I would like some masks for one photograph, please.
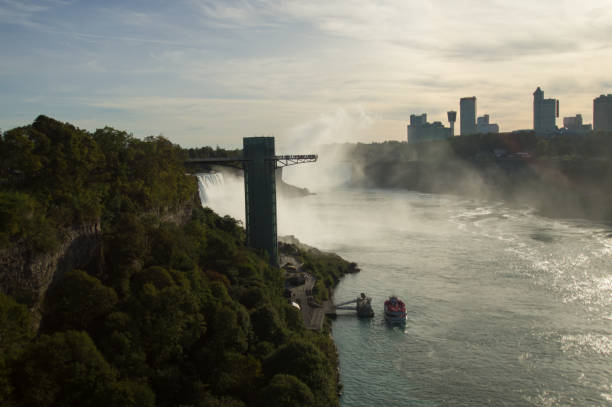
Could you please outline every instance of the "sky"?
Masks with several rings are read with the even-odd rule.
[[[4,130],[31,123],[40,113],[91,131],[106,126],[126,130],[138,137],[161,134],[186,148],[207,145],[233,148],[241,146],[243,136],[276,136],[279,144],[303,137],[330,142],[404,140],[410,114],[427,113],[430,121],[446,121],[446,110],[459,110],[460,97],[477,96],[478,115],[488,114],[503,131],[532,128],[532,93],[539,85],[548,97],[560,99],[560,117],[581,113],[588,124],[592,121],[593,98],[612,92],[612,9],[610,0],[307,0],[270,1],[266,0],[83,1],[73,0],[0,0],[0,128]]]

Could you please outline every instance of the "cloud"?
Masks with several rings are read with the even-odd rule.
[[[243,135],[285,133],[300,123],[317,123],[338,111],[364,111],[372,122],[359,136],[373,140],[404,139],[408,114],[427,112],[432,119],[443,120],[445,110],[458,110],[459,97],[477,95],[479,111],[490,113],[506,130],[531,126],[531,92],[539,85],[552,97],[560,98],[564,110],[582,112],[586,120],[594,96],[611,92],[607,67],[612,64],[612,12],[607,0],[575,1],[436,0],[426,1],[374,0],[333,1],[211,0],[137,3],[110,1],[102,3],[82,2],[0,0],[0,32],[12,34],[13,40],[1,43],[0,86],[11,88],[11,104],[0,116],[1,127],[7,118],[35,108],[46,111],[58,99],[81,121],[95,122],[94,114],[103,114],[103,124],[120,125],[150,134],[172,132],[180,143],[238,143]],[[207,135],[197,140],[193,128]],[[112,123],[110,112],[116,112],[117,123]],[[132,124],[121,114],[131,116]]]

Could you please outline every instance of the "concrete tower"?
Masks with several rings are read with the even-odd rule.
[[[460,99],[460,134],[463,135],[476,134],[476,111],[477,107],[476,96],[472,97],[465,97]]]
[[[201,165],[205,165],[205,171],[210,170],[210,165],[227,165],[235,168],[237,164],[243,166],[244,174],[245,196],[246,244],[268,254],[271,265],[278,266],[277,219],[276,196],[276,171],[286,166],[317,161],[317,155],[313,154],[289,155],[275,155],[275,146],[274,137],[248,137],[243,139],[243,157],[190,158],[184,161],[185,166],[193,173],[203,172]]]
[[[245,187],[246,231],[247,245],[266,252],[269,256],[270,263],[276,266],[278,261],[276,193],[275,170],[276,166],[274,137],[248,137],[243,139],[243,144]]]
[[[456,120],[457,112],[455,111],[448,111],[447,114],[448,120],[450,124],[451,133],[451,137],[455,135],[454,132],[454,127]]]

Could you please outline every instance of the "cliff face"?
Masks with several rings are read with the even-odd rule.
[[[23,247],[18,246],[0,251],[0,292],[13,296],[18,301],[28,305],[32,313],[32,318],[37,329],[40,321],[41,313],[41,307],[48,289],[66,273],[74,269],[86,269],[101,258],[102,240],[102,227],[100,221],[77,226],[66,230],[59,246],[56,250],[49,253],[40,254],[32,253]],[[183,225],[190,219],[193,207],[196,203],[195,201],[173,211],[153,212],[145,214],[145,216],[157,216],[160,222]]]
[[[0,291],[12,296],[28,305],[33,313],[35,323],[37,326],[40,318],[41,305],[48,288],[70,270],[87,266],[100,248],[102,238],[100,222],[96,222],[72,228],[66,231],[58,248],[52,252],[44,254],[33,254],[22,247],[16,247],[0,251]]]
[[[504,200],[512,204],[529,205],[540,211],[543,215],[558,217],[576,217],[596,219],[612,219],[612,197],[609,192],[612,181],[612,166],[607,161],[595,160],[554,160],[548,159],[530,160],[506,159],[491,161],[467,161],[456,159],[432,161],[368,161],[361,169],[360,175],[353,180],[353,186],[384,188],[399,188],[431,193],[448,193],[477,198]]]

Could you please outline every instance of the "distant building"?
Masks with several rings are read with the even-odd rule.
[[[427,123],[427,114],[415,115],[414,114],[410,116],[410,123],[407,127],[407,142],[416,142],[430,140],[440,140],[452,137],[452,130],[443,126],[444,125],[440,122]]]
[[[465,97],[460,99],[460,134],[463,135],[476,134],[476,110],[477,106],[476,101],[476,97]]]
[[[451,135],[452,136],[454,136],[455,135],[454,130],[454,126],[456,121],[457,113],[456,111],[448,111],[447,113],[447,117],[450,125]]]
[[[556,117],[558,117],[559,108],[559,104],[558,100],[552,99],[544,99],[544,93],[539,86],[533,94],[534,98],[533,105],[534,130],[536,134],[548,134],[553,133],[557,130],[556,123]]]
[[[476,127],[476,133],[481,134],[491,134],[489,133],[495,134],[499,133],[499,127],[497,124],[489,122],[489,115],[487,114],[481,117],[478,117]]]
[[[416,126],[423,125],[427,124],[427,115],[428,114],[424,113],[420,115],[416,115],[412,114],[410,117],[410,125]]]
[[[581,128],[583,124],[583,119],[581,114],[576,114],[576,116],[572,117],[564,117],[563,120],[563,125],[566,130],[577,130]]]
[[[563,131],[565,134],[576,135],[584,135],[593,128],[590,124],[583,124],[583,119],[581,114],[577,114],[573,117],[567,117],[563,118]]]
[[[612,94],[602,95],[599,97],[594,99],[593,104],[593,129],[596,131],[612,132]]]

